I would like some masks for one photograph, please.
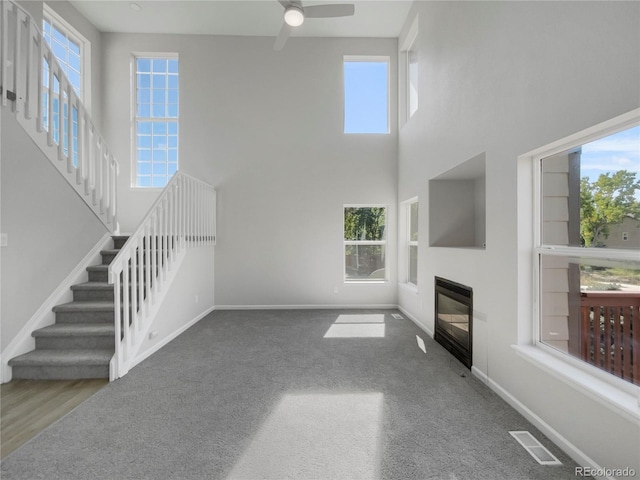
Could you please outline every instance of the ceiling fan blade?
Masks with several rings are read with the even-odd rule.
[[[310,18],[322,18],[337,17],[350,16],[354,15],[355,7],[353,4],[330,4],[328,5],[319,5],[304,7],[304,16]]]
[[[275,41],[274,46],[274,50],[279,51],[283,48],[291,32],[292,28],[284,22],[283,25]]]

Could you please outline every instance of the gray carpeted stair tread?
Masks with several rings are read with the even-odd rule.
[[[71,286],[71,290],[113,290],[114,286],[111,284],[104,282],[87,282],[78,284]]]
[[[120,249],[105,249],[100,251],[100,254],[115,255],[117,255],[120,251]]]
[[[111,323],[96,323],[94,324],[54,324],[32,332],[33,337],[50,337],[73,336],[115,336],[115,326]]]
[[[64,366],[87,365],[104,365],[109,363],[115,352],[108,350],[35,350],[14,358],[9,361],[9,366]]]
[[[86,268],[87,271],[102,271],[107,270],[109,269],[109,265],[103,264],[99,264],[97,265],[93,265]]]
[[[85,302],[72,302],[55,306],[52,310],[56,313],[59,312],[114,312],[114,303],[111,301],[87,301]]]

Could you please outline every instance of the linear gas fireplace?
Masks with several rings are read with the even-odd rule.
[[[470,287],[435,276],[435,340],[448,350],[466,366],[470,369],[472,364],[472,335],[473,293]]]

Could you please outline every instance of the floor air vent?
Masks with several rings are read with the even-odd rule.
[[[528,431],[510,431],[509,433],[520,443],[539,464],[544,465],[561,465],[562,463]]]
[[[403,319],[402,315],[398,313],[392,313],[391,315],[394,319],[399,320]]]

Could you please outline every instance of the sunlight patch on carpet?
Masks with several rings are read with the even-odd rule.
[[[358,323],[373,324],[384,324],[384,314],[341,314],[334,323],[339,324],[354,324]]]
[[[383,406],[383,394],[378,392],[368,393],[328,394],[286,394],[260,429],[229,475],[226,480],[273,479],[284,480],[342,478],[347,479],[378,480],[380,473],[380,436]]]
[[[385,314],[341,314],[326,332],[323,338],[385,338]]]

